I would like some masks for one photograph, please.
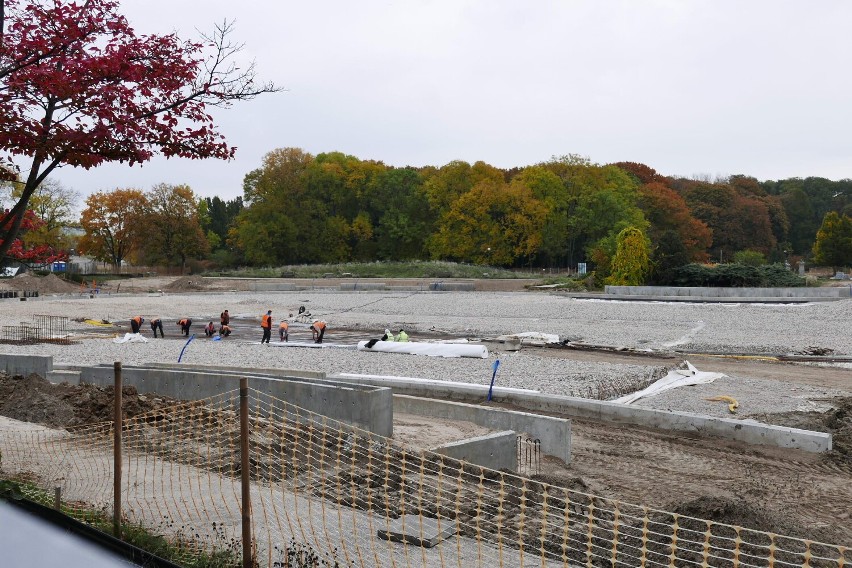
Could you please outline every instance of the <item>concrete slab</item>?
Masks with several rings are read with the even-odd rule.
[[[450,519],[440,519],[440,526],[438,519],[413,515],[405,515],[399,518],[391,520],[387,529],[378,529],[377,534],[378,538],[425,548],[431,548],[456,533],[456,523]]]

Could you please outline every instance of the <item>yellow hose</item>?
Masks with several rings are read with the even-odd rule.
[[[735,413],[736,409],[738,408],[739,404],[737,400],[730,396],[724,395],[718,396],[705,399],[711,401],[719,401],[728,402],[728,408],[731,413]]]

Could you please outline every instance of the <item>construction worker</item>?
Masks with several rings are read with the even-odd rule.
[[[136,334],[140,332],[141,325],[146,320],[141,316],[134,316],[130,321],[131,329],[132,333]]]
[[[404,330],[404,329],[401,328],[396,338],[397,343],[398,342],[407,342],[409,341],[409,337]]]
[[[289,325],[287,320],[282,320],[279,325],[279,333],[280,341],[288,342],[288,331]]]
[[[161,338],[164,338],[164,332],[161,318],[156,318],[150,321],[150,325],[154,338],[157,338],[157,331],[159,331]]]
[[[394,342],[395,340],[394,336],[391,331],[387,328],[386,328],[384,332],[384,334],[381,339],[381,341],[385,341]]]
[[[229,312],[226,308],[220,315],[220,326],[228,326],[230,323],[230,317]]]
[[[221,325],[219,331],[220,338],[221,337],[225,337],[229,336],[232,332],[232,328],[228,325]]]
[[[268,310],[266,315],[262,316],[261,326],[263,330],[263,335],[261,340],[261,344],[265,343],[269,344],[271,338],[272,316],[272,310]]]
[[[182,334],[187,337],[189,336],[190,328],[192,324],[192,320],[189,318],[183,318],[177,322],[181,329]]]
[[[322,321],[318,320],[314,321],[310,328],[312,332],[313,339],[315,343],[321,344],[323,340],[324,333],[326,329],[326,323]]]
[[[215,333],[215,327],[212,321],[210,321],[204,329],[205,335],[208,337],[212,337]]]

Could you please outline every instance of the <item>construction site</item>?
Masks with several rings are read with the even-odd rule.
[[[494,282],[227,280],[229,279],[139,279],[97,289],[50,291],[1,299],[0,324],[0,476],[33,480],[43,488],[61,487],[67,501],[103,510],[112,507],[112,401],[116,362],[121,362],[124,393],[124,516],[182,538],[180,527],[189,527],[211,546],[240,539],[239,477],[246,468],[252,487],[252,546],[258,566],[274,566],[296,546],[309,546],[327,566],[621,565],[626,566],[843,566],[849,564],[852,535],[852,342],[847,330],[848,289],[791,296],[784,290],[743,289],[723,299],[668,297],[670,291],[650,290],[633,299],[618,294],[573,295]],[[248,401],[250,463],[241,465],[239,418],[243,395]],[[233,334],[206,338],[201,329],[229,309]],[[271,344],[261,344],[260,317],[271,309],[274,326]],[[314,341],[309,326],[316,320],[328,324],[322,344]],[[166,337],[154,339],[147,322],[160,318]],[[404,329],[409,342],[373,341]],[[145,318],[138,336],[129,335],[131,317]],[[288,341],[281,341],[276,330],[281,319],[289,323]],[[182,335],[178,320],[192,319],[192,337]]]

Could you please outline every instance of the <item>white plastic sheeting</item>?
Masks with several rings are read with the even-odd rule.
[[[130,342],[147,343],[148,341],[145,337],[138,333],[135,334],[131,333],[125,333],[124,337],[115,337],[113,340],[114,343],[123,343]]]
[[[474,344],[459,344],[416,342],[399,342],[379,341],[371,348],[366,347],[367,341],[361,341],[356,348],[360,351],[370,351],[390,353],[415,354],[442,357],[488,358],[488,350],[484,345]]]
[[[612,401],[618,403],[629,404],[641,398],[646,397],[653,396],[670,389],[679,387],[710,383],[719,378],[726,376],[723,373],[699,371],[692,365],[688,361],[684,361],[687,369],[673,369],[664,377],[656,381],[644,389],[619,398]]]
[[[504,340],[519,339],[523,345],[523,343],[559,343],[560,341],[559,336],[555,334],[551,334],[540,332],[521,332],[519,333],[498,336],[496,340]]]

